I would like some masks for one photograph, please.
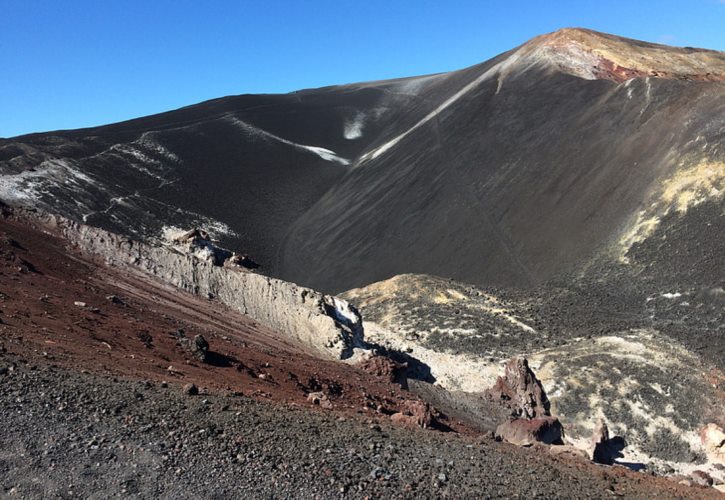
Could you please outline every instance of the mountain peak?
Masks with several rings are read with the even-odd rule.
[[[676,47],[646,42],[608,34],[582,28],[564,28],[554,32],[538,36],[523,45],[521,49],[526,54],[554,64],[562,71],[587,79],[607,79],[621,82],[633,78],[649,77],[706,81],[725,81],[725,52],[687,47]]]

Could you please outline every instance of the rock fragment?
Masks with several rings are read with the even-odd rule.
[[[145,347],[149,349],[153,347],[153,338],[149,332],[145,330],[141,331],[140,330],[137,334],[138,339],[143,343]]]
[[[496,430],[496,437],[501,439],[509,443],[521,446],[530,446],[537,442],[548,444],[562,444],[563,428],[558,418],[549,416],[530,419],[526,419],[522,418],[510,420],[499,425]]]
[[[202,335],[196,335],[193,340],[191,346],[191,350],[194,355],[202,362],[206,364],[209,350],[209,344],[206,340]]]
[[[417,426],[425,429],[431,427],[436,423],[435,410],[427,402],[421,401],[405,401],[402,411],[394,414],[390,417],[393,422],[407,426],[413,427]]]
[[[122,300],[118,296],[114,295],[108,295],[107,297],[106,295],[106,300],[118,305],[122,305],[124,304]]]
[[[185,385],[184,385],[182,390],[184,394],[193,396],[194,395],[198,395],[199,391],[198,387],[193,383],[189,383]]]
[[[260,267],[258,263],[245,254],[238,254],[234,252],[231,257],[224,262],[224,266],[239,267],[249,269],[255,269]]]
[[[368,358],[362,361],[356,365],[358,368],[370,374],[384,379],[389,382],[395,382],[403,384],[405,381],[405,373],[407,369],[407,363],[399,363],[387,357],[376,355]]]
[[[333,407],[331,402],[327,396],[327,395],[322,392],[313,392],[308,394],[307,399],[311,404],[318,405],[323,408],[330,409]]]
[[[172,335],[176,337],[178,344],[188,351],[201,362],[205,364],[208,360],[209,348],[209,342],[201,335],[197,335],[192,339],[187,338],[183,329],[180,329]]]

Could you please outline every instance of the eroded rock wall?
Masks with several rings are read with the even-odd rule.
[[[152,246],[96,228],[73,222],[57,216],[44,216],[44,223],[64,236],[83,254],[100,257],[110,266],[140,271],[190,293],[215,299],[268,326],[312,348],[324,357],[343,360],[352,356],[354,348],[362,346],[362,320],[344,301],[292,283],[243,270],[217,266],[190,254],[165,246]]]

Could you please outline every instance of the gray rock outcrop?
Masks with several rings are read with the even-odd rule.
[[[346,359],[351,357],[354,349],[363,346],[362,318],[358,312],[344,300],[284,281],[220,264],[217,259],[202,259],[193,252],[185,252],[176,247],[153,246],[96,228],[73,222],[61,217],[50,215],[43,217],[43,223],[67,238],[83,254],[100,257],[110,266],[144,274],[196,295],[215,299],[270,328],[278,331],[312,348],[325,358]]]

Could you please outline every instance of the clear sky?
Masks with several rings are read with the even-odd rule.
[[[24,133],[98,125],[159,112],[226,95],[248,93],[274,93],[335,84],[448,71],[479,63],[537,35],[564,27],[582,27],[655,42],[725,50],[725,0],[464,0],[397,1],[393,0],[259,0],[255,1],[171,0],[0,0],[0,138]]]

